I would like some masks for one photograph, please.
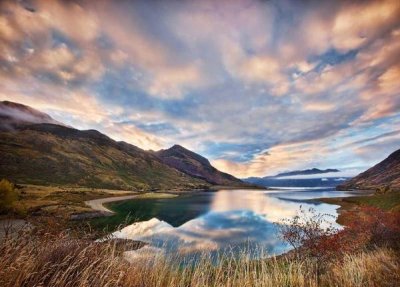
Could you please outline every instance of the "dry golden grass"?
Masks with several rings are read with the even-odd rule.
[[[382,248],[372,251],[346,255],[341,260],[328,263],[322,268],[311,259],[296,260],[283,257],[279,258],[260,260],[250,260],[245,251],[238,257],[227,254],[217,264],[213,264],[209,254],[204,254],[199,261],[193,264],[179,265],[177,258],[170,257],[166,258],[161,255],[129,263],[123,259],[122,252],[134,248],[130,243],[113,242],[97,243],[89,240],[75,239],[65,235],[29,234],[22,234],[17,238],[10,238],[0,241],[0,286],[127,286],[188,286],[193,287],[216,286],[311,286],[395,286],[399,281],[399,259],[397,254],[388,249]]]
[[[363,286],[398,286],[400,279],[400,264],[398,254],[386,249],[378,249],[367,253],[362,253],[355,255],[345,255],[343,262],[337,262],[332,265],[327,276],[326,281],[331,283],[334,286],[346,286],[350,287]]]
[[[52,186],[26,185],[20,185],[16,190],[18,194],[18,198],[13,205],[15,210],[24,211],[15,215],[21,216],[34,214],[44,216],[61,217],[66,219],[70,218],[71,214],[76,214],[88,212],[94,212],[91,208],[85,205],[85,201],[94,199],[118,196],[138,194],[130,191],[112,190],[103,189],[85,188],[74,187]]]

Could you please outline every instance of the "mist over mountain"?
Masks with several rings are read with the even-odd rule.
[[[9,101],[0,101],[0,130],[9,130],[21,125],[32,124],[46,123],[58,125],[63,125],[63,124],[55,120],[49,115],[44,113],[25,105]]]
[[[281,173],[280,173],[274,176],[277,177],[285,177],[297,175],[309,175],[320,174],[336,172],[340,172],[340,170],[336,169],[327,169],[323,170],[316,168],[311,168],[313,169],[299,170]]]
[[[344,177],[308,178],[283,178],[267,177],[265,178],[251,177],[243,179],[243,181],[253,184],[255,184],[267,187],[335,187],[339,185],[348,179]]]
[[[313,169],[298,170],[281,173],[274,176],[256,177],[251,177],[243,179],[245,181],[254,184],[271,187],[335,187],[341,183],[348,179],[348,177],[336,176],[332,176],[332,173],[337,173],[341,171],[337,169],[325,169],[311,168]],[[312,175],[316,175],[312,177]]]

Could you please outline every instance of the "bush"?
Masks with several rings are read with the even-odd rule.
[[[375,207],[363,207],[358,210],[348,212],[347,217],[348,224],[344,230],[339,234],[341,238],[340,240],[346,242],[347,245],[351,245],[353,249],[357,246],[371,249],[377,246],[388,246],[395,249],[400,249],[400,212],[393,211],[389,212],[383,210]]]
[[[15,185],[6,179],[2,179],[0,182],[0,214],[3,214],[8,212],[12,210],[15,202],[18,198],[18,195],[15,189]]]
[[[358,209],[347,213],[346,218],[347,225],[341,230],[332,227],[327,220],[328,215],[322,214],[317,214],[312,208],[307,212],[301,209],[299,214],[293,218],[284,220],[279,225],[280,237],[294,248],[294,253],[299,257],[317,259],[317,262],[322,263],[328,262],[334,260],[341,260],[345,254],[353,254],[367,250],[373,250],[379,247],[388,247],[396,250],[400,250],[400,212],[387,212],[374,207],[362,207]]]
[[[312,208],[305,210],[300,206],[300,213],[291,219],[286,219],[278,224],[279,233],[281,238],[292,246],[297,257],[312,257],[321,260],[325,260],[327,255],[334,246],[330,239],[339,231],[327,220],[331,215],[318,213]]]

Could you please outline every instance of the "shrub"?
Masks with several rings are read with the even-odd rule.
[[[347,225],[341,230],[332,227],[327,220],[328,215],[322,214],[316,214],[315,210],[311,209],[307,212],[301,208],[299,215],[289,219],[283,220],[279,225],[279,229],[281,238],[292,246],[297,257],[315,258],[320,263],[342,259],[344,254],[352,254],[366,250],[372,250],[378,247],[388,247],[396,250],[400,249],[400,212],[387,212],[374,207],[362,207],[356,210],[346,213],[346,219]]]
[[[0,214],[9,212],[13,208],[14,202],[18,199],[18,195],[15,189],[15,185],[6,179],[2,179],[0,182]]]
[[[396,249],[400,249],[400,212],[396,211],[389,212],[375,207],[362,207],[357,210],[348,212],[347,217],[347,221],[348,223],[346,227],[340,234],[340,240],[346,242],[347,245],[351,245],[353,249],[356,247],[373,248],[376,246],[389,246]]]
[[[296,255],[302,257],[312,257],[320,260],[324,260],[326,256],[330,253],[332,248],[336,249],[335,245],[332,245],[331,239],[338,231],[327,218],[332,215],[316,213],[315,209],[311,208],[305,211],[301,206],[299,214],[292,218],[283,220],[278,225],[279,234],[281,238],[292,246]]]

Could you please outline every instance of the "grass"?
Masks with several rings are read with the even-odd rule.
[[[342,236],[322,239],[329,245],[341,239],[341,243],[326,253],[322,250],[324,257],[312,255],[303,248],[282,256],[270,258],[261,255],[257,260],[250,257],[249,250],[243,249],[239,254],[226,252],[216,260],[211,253],[204,252],[200,257],[194,257],[183,264],[179,254],[166,255],[160,252],[133,259],[125,251],[134,250],[144,245],[127,240],[116,240],[101,242],[92,241],[96,234],[82,232],[78,234],[71,230],[60,232],[52,228],[51,221],[27,231],[22,229],[18,236],[13,235],[0,239],[0,286],[130,286],[134,287],[159,286],[188,287],[227,286],[231,287],[262,286],[368,286],[395,286],[400,280],[400,262],[399,249],[396,244],[388,244],[399,236],[397,221],[390,221],[392,213],[384,215],[377,213],[378,218],[369,225],[355,218],[355,226]],[[59,195],[54,192],[42,191],[43,197],[56,200]],[[386,237],[379,237],[381,227],[386,228]]]
[[[85,205],[84,201],[93,199],[132,194],[132,192],[116,191],[112,190],[88,188],[78,188],[58,186],[23,185],[18,189],[19,199],[15,204],[22,206],[26,209],[28,214],[32,214],[33,213],[37,215],[51,216],[56,215],[63,218],[69,218],[70,214],[94,211]]]
[[[343,200],[350,203],[354,203],[360,205],[364,205],[373,206],[384,210],[391,211],[400,211],[400,193],[398,192],[389,192],[391,193],[381,194],[376,194],[371,196],[351,197]]]
[[[370,195],[360,196],[356,196],[337,198],[329,198],[317,199],[325,203],[339,205],[339,215],[337,219],[337,223],[346,225],[347,221],[347,216],[348,212],[353,211],[365,206],[370,206],[378,208],[387,211],[400,212],[400,192],[390,192],[382,194],[377,193]]]
[[[371,195],[356,196],[337,198],[325,198],[321,200],[327,203],[341,205],[344,209],[348,209],[355,206],[370,206],[379,208],[386,211],[400,211],[400,192],[392,191],[393,192],[381,193],[377,192]]]
[[[204,253],[200,260],[191,264],[181,265],[177,257],[170,257],[166,258],[159,254],[130,263],[124,259],[121,255],[124,250],[133,248],[130,242],[120,244],[113,242],[98,243],[83,239],[76,239],[64,234],[53,236],[46,234],[21,234],[18,238],[7,238],[0,242],[0,286],[139,286],[143,287],[150,286],[189,286],[193,287],[220,286],[310,286],[394,286],[400,280],[399,257],[394,251],[384,248],[353,254],[344,255],[343,259],[327,263],[323,268],[310,258],[298,259],[283,257],[259,260],[250,260],[244,251],[239,258],[226,253],[216,265],[211,262],[209,254]]]
[[[217,262],[211,259],[211,254],[203,253],[198,260],[183,265],[178,255],[166,256],[161,253],[130,262],[124,251],[137,249],[141,245],[136,242],[122,241],[94,242],[97,234],[91,233],[78,235],[74,230],[65,231],[65,225],[55,228],[60,219],[46,222],[29,231],[21,230],[18,236],[13,236],[0,239],[0,286],[130,286],[134,287],[159,286],[186,286],[190,287],[211,286],[311,286],[396,286],[400,280],[400,260],[399,249],[391,245],[382,245],[345,252],[341,249],[329,260],[317,260],[313,257],[291,255],[255,260],[250,258],[247,250],[242,250],[239,255],[226,253],[221,256]],[[19,191],[25,203],[33,210],[39,209],[42,213],[40,218],[49,218],[59,212],[67,214],[77,208],[85,208],[82,201],[94,198],[107,197],[121,193],[104,190],[88,189],[73,189],[53,187],[26,186]],[[366,205],[373,205],[393,211],[397,207],[398,195],[388,193],[366,197],[344,198],[342,202],[350,207]],[[153,197],[158,194],[143,195],[144,199]],[[354,241],[349,241],[350,246],[356,245]],[[55,209],[50,212],[49,208]]]
[[[45,224],[50,218],[58,218],[58,224],[60,231],[67,228],[81,228],[82,225],[87,225],[88,220],[81,220],[71,221],[71,215],[90,213],[97,213],[86,205],[84,201],[95,199],[136,194],[138,199],[153,199],[158,198],[163,199],[172,198],[179,195],[175,194],[158,192],[140,193],[136,193],[128,191],[88,188],[59,186],[23,185],[18,185],[18,189],[15,189],[17,193],[17,198],[13,203],[13,210],[20,212],[9,212],[5,214],[0,214],[0,219],[19,218],[25,218],[36,224]],[[119,216],[118,214],[110,217],[101,217],[93,221],[92,227],[97,228],[98,232],[103,232],[105,227],[110,220],[114,223],[113,228],[117,227],[122,223],[126,222],[126,214]],[[107,224],[94,224],[97,222],[106,222]]]

